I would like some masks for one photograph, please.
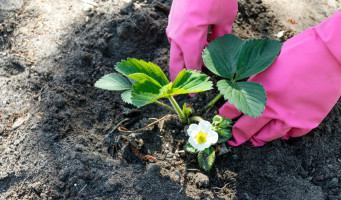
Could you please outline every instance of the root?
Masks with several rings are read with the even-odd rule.
[[[144,130],[149,127],[158,123],[161,121],[162,121],[172,116],[170,113],[169,115],[167,115],[153,122],[142,128],[132,131],[128,130],[123,126],[119,126],[118,129],[120,132],[127,133],[131,133],[138,132]]]
[[[136,148],[132,145],[129,145],[132,151],[139,159],[144,160],[151,162],[156,162],[156,158],[150,155],[144,155]]]

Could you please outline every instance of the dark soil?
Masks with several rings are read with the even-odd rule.
[[[136,130],[170,113],[157,105],[149,105],[137,110],[132,106],[122,102],[118,93],[96,89],[93,85],[102,75],[114,72],[114,64],[129,57],[151,61],[161,67],[168,74],[169,45],[165,32],[171,0],[121,1],[96,0],[96,5],[75,0],[62,1],[52,0],[13,1],[3,0],[0,4],[0,126],[0,199],[303,199],[341,199],[341,102],[337,104],[320,126],[304,137],[291,139],[287,141],[277,140],[257,148],[248,143],[236,148],[228,147],[228,153],[218,157],[214,167],[210,172],[203,171],[191,156],[181,153],[186,139],[183,126],[174,114],[159,123],[135,134],[145,142],[141,153],[157,158],[155,163],[143,160],[134,154],[128,145],[123,144],[114,152],[115,138],[123,133],[114,128],[125,119],[123,125],[130,130]],[[258,38],[272,38],[284,41],[295,35],[296,31],[280,22],[275,13],[261,1],[240,0],[239,11],[234,27],[234,33],[243,39]],[[200,108],[216,94],[210,92],[199,94],[192,99],[185,95],[177,97],[181,105],[186,101],[192,104],[194,108]],[[221,101],[211,111],[215,111],[225,102]],[[284,35],[277,39],[275,35],[284,30]],[[214,113],[203,117],[210,119]]]

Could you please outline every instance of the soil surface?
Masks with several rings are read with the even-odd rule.
[[[192,157],[181,152],[185,141],[184,127],[174,115],[167,116],[154,125],[136,133],[136,137],[145,143],[138,155],[127,144],[116,145],[116,138],[121,135],[128,135],[117,130],[118,123],[130,130],[135,130],[169,114],[157,105],[148,105],[138,110],[122,102],[118,93],[97,89],[92,85],[103,75],[113,72],[115,63],[130,57],[151,61],[160,66],[168,74],[169,45],[165,32],[171,0],[29,0],[0,0],[0,182],[0,199],[236,199],[280,199],[341,200],[341,101],[337,104],[320,126],[305,136],[286,141],[276,140],[256,149],[249,142],[237,148],[227,147],[227,153],[218,157],[214,167],[210,172],[202,171]],[[233,33],[244,39],[257,38],[271,38],[284,41],[311,26],[319,23],[341,8],[341,0],[309,1],[239,0],[239,11],[234,26]],[[192,99],[185,95],[176,97],[182,106],[184,101],[191,102],[194,108],[200,108],[216,94],[208,92],[196,96]],[[221,99],[213,110],[214,112],[224,103]],[[140,160],[144,155],[150,155],[151,160]],[[213,115],[206,115],[207,120]]]

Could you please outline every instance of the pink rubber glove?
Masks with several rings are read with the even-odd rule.
[[[204,47],[206,43],[207,35],[209,26],[213,23],[214,27],[211,36],[211,40],[229,33],[231,33],[232,27],[238,8],[237,0],[173,0],[166,32],[171,45],[170,52],[170,75],[172,82],[180,71],[185,68],[195,70],[201,70],[203,62],[201,56]]]
[[[232,131],[233,135],[235,141],[228,141],[231,146],[237,146],[250,139],[253,145],[258,146],[262,146],[266,142],[279,138],[285,139],[302,136],[318,126],[337,102],[341,94],[341,10],[322,23],[303,32],[285,42],[279,56],[276,60],[268,69],[261,73],[250,78],[249,81],[261,83],[264,86],[267,93],[267,105],[262,116],[253,118],[243,115],[235,124]],[[235,107],[227,103],[219,109],[220,115],[233,118],[242,114]]]

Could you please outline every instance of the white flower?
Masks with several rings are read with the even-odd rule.
[[[191,124],[188,129],[187,133],[189,136],[189,143],[196,149],[200,151],[202,151],[207,148],[208,148],[213,144],[215,144],[218,140],[218,136],[217,132],[213,131],[213,128],[210,122],[203,120],[197,125],[198,124]]]

